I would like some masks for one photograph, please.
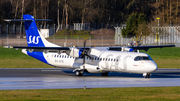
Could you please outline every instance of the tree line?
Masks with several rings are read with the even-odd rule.
[[[18,19],[22,18],[23,13],[24,14],[29,14],[33,15],[36,19],[51,19],[54,21],[50,23],[54,23],[59,25],[62,24],[64,25],[76,23],[103,23],[107,24],[114,23],[126,23],[127,20],[129,16],[133,13],[141,14],[145,14],[148,22],[154,24],[152,23],[157,21],[156,18],[160,16],[160,23],[167,24],[175,24],[179,23],[180,20],[179,9],[180,0],[1,0],[0,3],[0,23],[1,25],[6,24],[3,20],[3,19],[12,18],[10,19],[18,18]],[[41,23],[46,24],[46,22],[38,22]]]

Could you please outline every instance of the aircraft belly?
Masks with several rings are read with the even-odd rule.
[[[56,67],[67,68],[72,68],[72,64],[74,60],[66,59],[61,60],[59,59],[60,60],[55,60],[56,63],[55,64]]]
[[[73,65],[74,68],[77,68],[83,65],[83,59],[75,59]],[[91,60],[87,60],[86,58],[85,63],[85,64],[94,65],[98,65],[99,61]]]

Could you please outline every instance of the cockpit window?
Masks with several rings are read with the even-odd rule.
[[[150,60],[153,60],[149,55],[148,56]]]
[[[134,61],[147,60],[151,60],[153,59],[149,56],[138,56],[134,58]]]

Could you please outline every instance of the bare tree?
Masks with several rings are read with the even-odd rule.
[[[59,8],[60,4],[60,1],[58,0],[58,7],[57,16],[57,20],[58,26],[56,31],[57,33],[60,27],[60,22],[59,17],[60,9],[59,11],[60,7]]]
[[[66,16],[66,28],[68,28],[68,0],[65,0],[65,4]]]
[[[64,20],[64,14],[65,6],[63,6],[63,10],[61,23],[61,30],[63,28]]]
[[[44,10],[45,15],[44,13],[44,19],[48,19],[48,10],[49,4],[49,0],[46,0],[48,1],[44,1],[46,2],[44,6],[45,12]],[[44,30],[46,27],[47,22],[45,20],[44,25]]]
[[[15,13],[15,18],[13,19],[16,19],[18,7],[19,5],[19,0],[17,0]]]
[[[140,41],[142,41],[144,38],[146,41],[146,37],[150,35],[151,33],[152,35],[151,30],[151,29],[146,22],[141,23],[139,24],[135,33],[135,37],[133,38],[136,42],[137,47],[138,46]]]
[[[24,9],[24,0],[22,0],[22,14],[21,19],[23,19]],[[22,22],[21,20],[21,24],[22,26]]]
[[[84,15],[86,7],[86,1],[87,0],[83,1],[85,0],[82,0],[83,4],[83,9],[82,18],[82,22],[81,29],[82,31],[84,20]]]
[[[33,13],[35,19],[36,17],[36,11],[37,13],[36,6],[36,0],[34,0],[34,10]]]
[[[171,20],[171,10],[172,8],[171,7],[172,3],[171,5],[171,0],[170,1],[170,13],[169,11],[170,15],[170,25],[172,23]]]

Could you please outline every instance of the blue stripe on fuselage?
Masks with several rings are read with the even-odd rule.
[[[45,63],[50,65],[44,57],[43,52],[31,52],[27,51],[27,54],[32,57],[37,59]]]

